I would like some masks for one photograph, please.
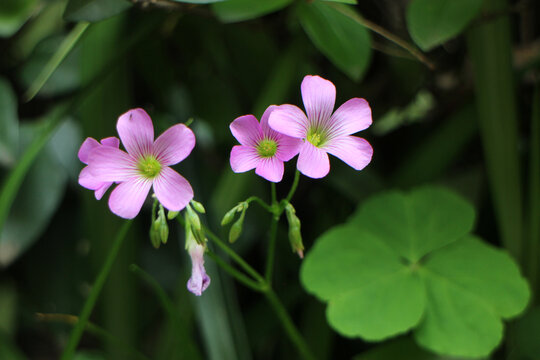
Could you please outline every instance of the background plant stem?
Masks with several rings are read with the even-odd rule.
[[[100,271],[92,288],[91,292],[84,305],[80,315],[79,319],[71,333],[67,344],[62,355],[61,360],[68,360],[73,358],[75,351],[86,326],[95,304],[98,298],[120,249],[128,230],[131,225],[131,221],[127,221],[123,225],[116,236],[115,239],[103,266]]]

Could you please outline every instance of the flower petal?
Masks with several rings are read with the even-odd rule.
[[[372,115],[370,107],[368,103],[365,99],[357,98],[353,98],[341,105],[334,113],[330,121],[332,136],[337,136],[350,135],[365,129],[369,127],[372,123]]]
[[[126,219],[132,219],[139,213],[152,185],[151,180],[140,178],[134,178],[130,180],[120,183],[112,192],[109,199],[109,207],[114,214]]]
[[[328,122],[332,114],[334,107],[336,95],[336,89],[333,83],[318,76],[307,75],[304,78],[301,85],[301,89],[302,97],[307,116],[310,122],[310,126],[324,124]]]
[[[240,144],[250,146],[254,146],[258,140],[262,138],[263,133],[260,125],[257,119],[252,115],[245,115],[235,119],[229,126],[233,136],[237,139]]]
[[[324,149],[329,153],[337,157],[356,170],[361,170],[370,163],[373,154],[373,150],[369,142],[362,138],[351,136],[344,136],[332,140],[332,141],[325,145]]]
[[[85,164],[88,164],[88,158],[91,151],[100,146],[99,142],[96,140],[88,136],[82,144],[79,150],[78,155],[79,160]]]
[[[193,190],[189,182],[183,177],[170,167],[164,167],[158,176],[154,179],[153,186],[154,191],[157,198],[162,205],[169,210],[174,211],[180,211],[187,205],[194,195]]]
[[[284,166],[283,162],[275,157],[268,158],[264,158],[260,160],[256,168],[256,174],[264,178],[269,181],[274,182],[279,182],[282,180],[284,171]]]
[[[314,146],[310,143],[306,141],[302,146],[300,150],[297,166],[298,170],[303,174],[309,177],[314,178],[321,178],[325,176],[329,173],[330,168],[329,159],[327,153],[323,150]]]
[[[195,145],[195,136],[192,130],[183,124],[177,124],[168,129],[155,140],[153,153],[163,166],[168,166],[176,164],[185,159],[191,152]]]
[[[278,147],[275,156],[282,161],[288,161],[298,154],[303,143],[302,139],[295,138],[285,135],[279,134],[277,142],[278,142]]]
[[[101,200],[101,199],[105,193],[113,183],[111,182],[106,182],[108,183],[103,183],[103,185],[97,189],[95,191],[95,196],[96,200]]]
[[[119,139],[116,137],[109,137],[105,138],[100,140],[102,141],[100,141],[103,146],[108,146],[110,147],[119,148]]]
[[[120,182],[139,176],[135,160],[127,153],[119,149],[106,146],[101,146],[92,151],[89,157],[89,165],[88,167],[91,175],[98,181],[105,182],[105,181]]]
[[[202,295],[202,292],[209,286],[210,282],[210,277],[206,273],[204,266],[204,246],[198,244],[192,247],[189,251],[192,263],[192,274],[189,280],[188,279],[187,287],[189,291],[198,296]]]
[[[231,169],[236,173],[246,172],[255,168],[260,160],[261,159],[257,153],[256,149],[252,147],[241,145],[237,145],[232,148],[230,156],[230,161]]]
[[[288,104],[284,104],[276,107],[271,113],[268,121],[271,128],[279,133],[296,138],[302,139],[306,137],[308,126],[308,119],[302,110],[296,106]]]
[[[80,185],[88,189],[92,190],[96,190],[100,188],[103,184],[104,182],[96,179],[91,173],[88,165],[81,170],[81,171],[79,175],[78,181]]]
[[[268,122],[270,115],[278,106],[274,105],[270,105],[264,112],[261,118],[260,125],[263,132],[263,134],[268,135],[266,136],[277,133],[269,126]]]
[[[152,150],[152,146],[154,138],[154,133],[152,121],[148,114],[142,109],[138,108],[130,110],[119,117],[117,124],[117,130],[121,140],[128,153],[136,158],[138,158],[146,154],[150,154]]]

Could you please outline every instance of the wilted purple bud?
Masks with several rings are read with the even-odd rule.
[[[187,283],[187,287],[189,291],[198,296],[202,295],[202,294],[210,284],[210,277],[206,273],[204,266],[204,258],[205,246],[199,244],[193,239],[188,248],[188,251],[191,258],[192,264],[192,274],[190,278]]]

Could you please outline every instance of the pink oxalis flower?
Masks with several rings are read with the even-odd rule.
[[[230,155],[230,164],[233,171],[237,173],[249,171],[255,168],[255,173],[269,181],[274,182],[278,182],[282,180],[284,169],[284,162],[289,160],[298,154],[299,148],[301,144],[301,140],[277,132],[270,128],[268,124],[269,115],[278,107],[274,106],[269,106],[263,114],[260,124],[254,115],[247,115],[239,117],[231,123],[230,129],[234,137],[238,140],[241,145],[237,145],[233,147]]]
[[[350,99],[333,112],[336,95],[336,90],[333,83],[318,76],[307,75],[303,80],[301,86],[302,97],[307,115],[297,106],[287,104],[278,106],[270,115],[269,124],[272,129],[280,133],[302,140],[297,166],[298,170],[305,175],[312,178],[322,178],[328,174],[330,167],[328,153],[337,157],[356,170],[361,170],[371,161],[373,150],[370,144],[364,139],[350,135],[369,127],[372,123],[371,110],[366,100],[359,98]]]
[[[120,138],[127,152],[121,150],[117,146],[108,146],[104,143],[100,146],[95,144],[86,154],[84,149],[88,140],[80,148],[88,164],[81,173],[79,183],[83,186],[93,190],[95,186],[88,186],[89,176],[94,183],[110,186],[112,182],[120,184],[112,191],[109,200],[109,206],[112,212],[121,217],[128,219],[134,218],[139,212],[146,198],[149,191],[152,187],[157,198],[162,205],[170,211],[181,211],[193,197],[193,191],[189,182],[169,166],[179,163],[189,155],[195,144],[195,137],[192,131],[183,124],[174,125],[167,130],[154,141],[154,131],[152,121],[148,114],[142,109],[133,109],[120,116],[117,123],[117,130]]]
[[[189,291],[198,296],[202,295],[202,293],[206,290],[210,283],[210,278],[207,274],[204,267],[204,258],[205,246],[198,244],[194,239],[188,243],[187,249],[192,261],[192,274],[190,278],[187,283],[187,287]]]
[[[101,139],[101,143],[92,138],[87,138],[82,144],[78,153],[78,156],[81,162],[88,164],[89,155],[91,151],[102,146],[108,146],[114,148],[119,148],[119,139],[115,137]],[[113,183],[109,181],[105,182],[96,180],[90,173],[88,165],[81,172],[79,178],[79,183],[84,187],[95,191],[95,197],[99,201],[107,190]]]

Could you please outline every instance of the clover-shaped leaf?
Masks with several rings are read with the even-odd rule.
[[[523,311],[529,298],[529,288],[510,256],[469,234],[474,221],[474,210],[465,200],[443,188],[427,187],[408,193],[388,192],[368,200],[346,224],[332,229],[321,236],[304,261],[301,271],[301,279],[306,289],[328,303],[327,318],[332,327],[343,335],[378,341],[413,329],[417,342],[424,347],[441,354],[456,356],[486,356],[501,342],[503,328],[502,319],[513,317]]]

